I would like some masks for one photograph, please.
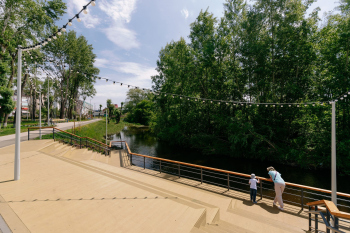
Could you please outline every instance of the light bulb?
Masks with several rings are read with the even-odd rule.
[[[280,106],[283,107],[283,105]]]
[[[63,26],[62,30],[61,28],[62,32],[66,32],[66,26]]]
[[[53,39],[57,39],[56,34],[55,36],[54,34]]]
[[[96,4],[95,0],[92,0],[91,3],[92,6],[95,6]]]
[[[81,18],[80,20],[78,13],[76,16],[77,17],[77,21],[80,22],[81,22]]]
[[[84,14],[88,14],[87,9],[87,7],[85,5],[83,8],[83,12]]]
[[[113,81],[114,86],[115,85],[115,81]]]
[[[119,85],[122,86],[124,84],[122,83]]]
[[[60,30],[58,30],[57,35],[61,35],[62,34]]]
[[[70,19],[68,23],[69,26],[72,26],[72,19]]]
[[[51,41],[51,35],[48,39],[48,41]]]

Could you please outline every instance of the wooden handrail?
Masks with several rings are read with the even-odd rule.
[[[177,164],[189,166],[219,172],[246,177],[249,179],[250,175],[246,174],[219,169],[194,164],[188,163],[172,160],[155,157],[146,155],[139,154],[131,152],[129,147],[126,141],[110,141],[110,148],[112,144],[112,142],[124,142],[126,145],[128,153],[134,155],[157,160],[162,161],[169,162]],[[309,186],[301,185],[288,182],[285,182],[286,185],[298,188],[320,192],[324,193],[331,194],[331,191],[329,190],[311,187]],[[337,192],[337,195],[345,197],[350,198],[350,194],[343,193],[341,192]],[[260,177],[256,176],[261,180],[271,182],[273,182],[269,179],[264,177]]]
[[[91,138],[87,137],[81,137],[79,136],[68,132],[55,127],[28,127],[28,129],[33,129],[52,128],[57,130],[68,134],[79,138],[88,139],[93,141],[104,146],[106,146],[110,148],[110,146],[107,146],[109,145],[103,143]]]
[[[324,200],[318,200],[320,201],[311,202],[306,204],[306,205],[311,206],[325,205],[329,212],[333,215],[337,217],[346,219],[350,220],[350,214],[343,212],[339,211],[337,207],[332,201]]]

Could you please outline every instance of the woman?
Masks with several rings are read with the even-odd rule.
[[[282,175],[278,172],[272,167],[268,167],[267,169],[268,173],[270,176],[270,180],[274,182],[275,192],[276,194],[273,205],[276,205],[277,207],[276,202],[280,203],[278,208],[283,211],[284,210],[283,208],[284,206],[282,198],[282,194],[285,188],[285,183],[281,176]]]

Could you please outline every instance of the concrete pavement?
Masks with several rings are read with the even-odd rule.
[[[10,134],[12,135],[1,136],[0,139],[0,148],[14,144],[15,144],[15,134]],[[71,129],[74,125],[74,122],[69,122],[67,123],[58,123],[56,127],[63,130]],[[75,126],[77,127],[80,125],[84,125],[96,122],[97,121],[102,120],[100,119],[94,119],[92,120],[80,122],[75,122]],[[26,132],[24,132],[20,134],[20,140],[23,141],[27,141],[28,139],[28,133]],[[52,131],[44,130],[42,131],[42,135],[48,134],[52,133]],[[35,133],[39,135],[38,133],[40,133],[38,131],[34,131],[30,133]]]
[[[0,149],[0,215],[12,232],[75,232],[88,232],[159,233],[218,233],[222,232],[231,233],[306,233],[308,226],[307,214],[298,207],[286,204],[283,212],[272,206],[272,200],[266,199],[261,200],[255,205],[249,202],[249,194],[218,187],[224,195],[200,189],[212,185],[205,183],[200,183],[195,187],[188,185],[193,180],[132,166],[124,150],[113,151],[109,157],[84,149],[80,149],[48,140],[36,140],[21,143],[21,178],[17,181],[13,181],[13,161],[14,145]]]

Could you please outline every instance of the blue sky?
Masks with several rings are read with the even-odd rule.
[[[96,6],[88,6],[88,14],[80,14],[82,22],[73,21],[73,26],[67,28],[77,31],[77,35],[84,35],[93,46],[94,52],[97,56],[95,64],[100,70],[100,76],[112,80],[145,88],[151,88],[152,84],[150,76],[156,74],[155,68],[159,50],[172,40],[176,41],[183,36],[187,41],[190,30],[190,25],[196,18],[201,10],[208,9],[218,18],[223,16],[223,6],[224,0],[115,0],[96,0]],[[106,105],[106,99],[112,99],[112,102],[118,104],[125,101],[126,95],[128,89],[126,86],[114,85],[110,82],[107,83],[101,80],[97,80],[95,86],[97,93],[91,102],[97,109],[99,104]],[[64,0],[67,4],[67,12],[58,24],[59,27],[80,10],[89,0]],[[337,5],[336,1],[324,0],[319,0],[313,4],[309,11],[319,6],[321,9],[320,17],[326,12],[334,9]],[[86,100],[90,102],[90,98]]]

